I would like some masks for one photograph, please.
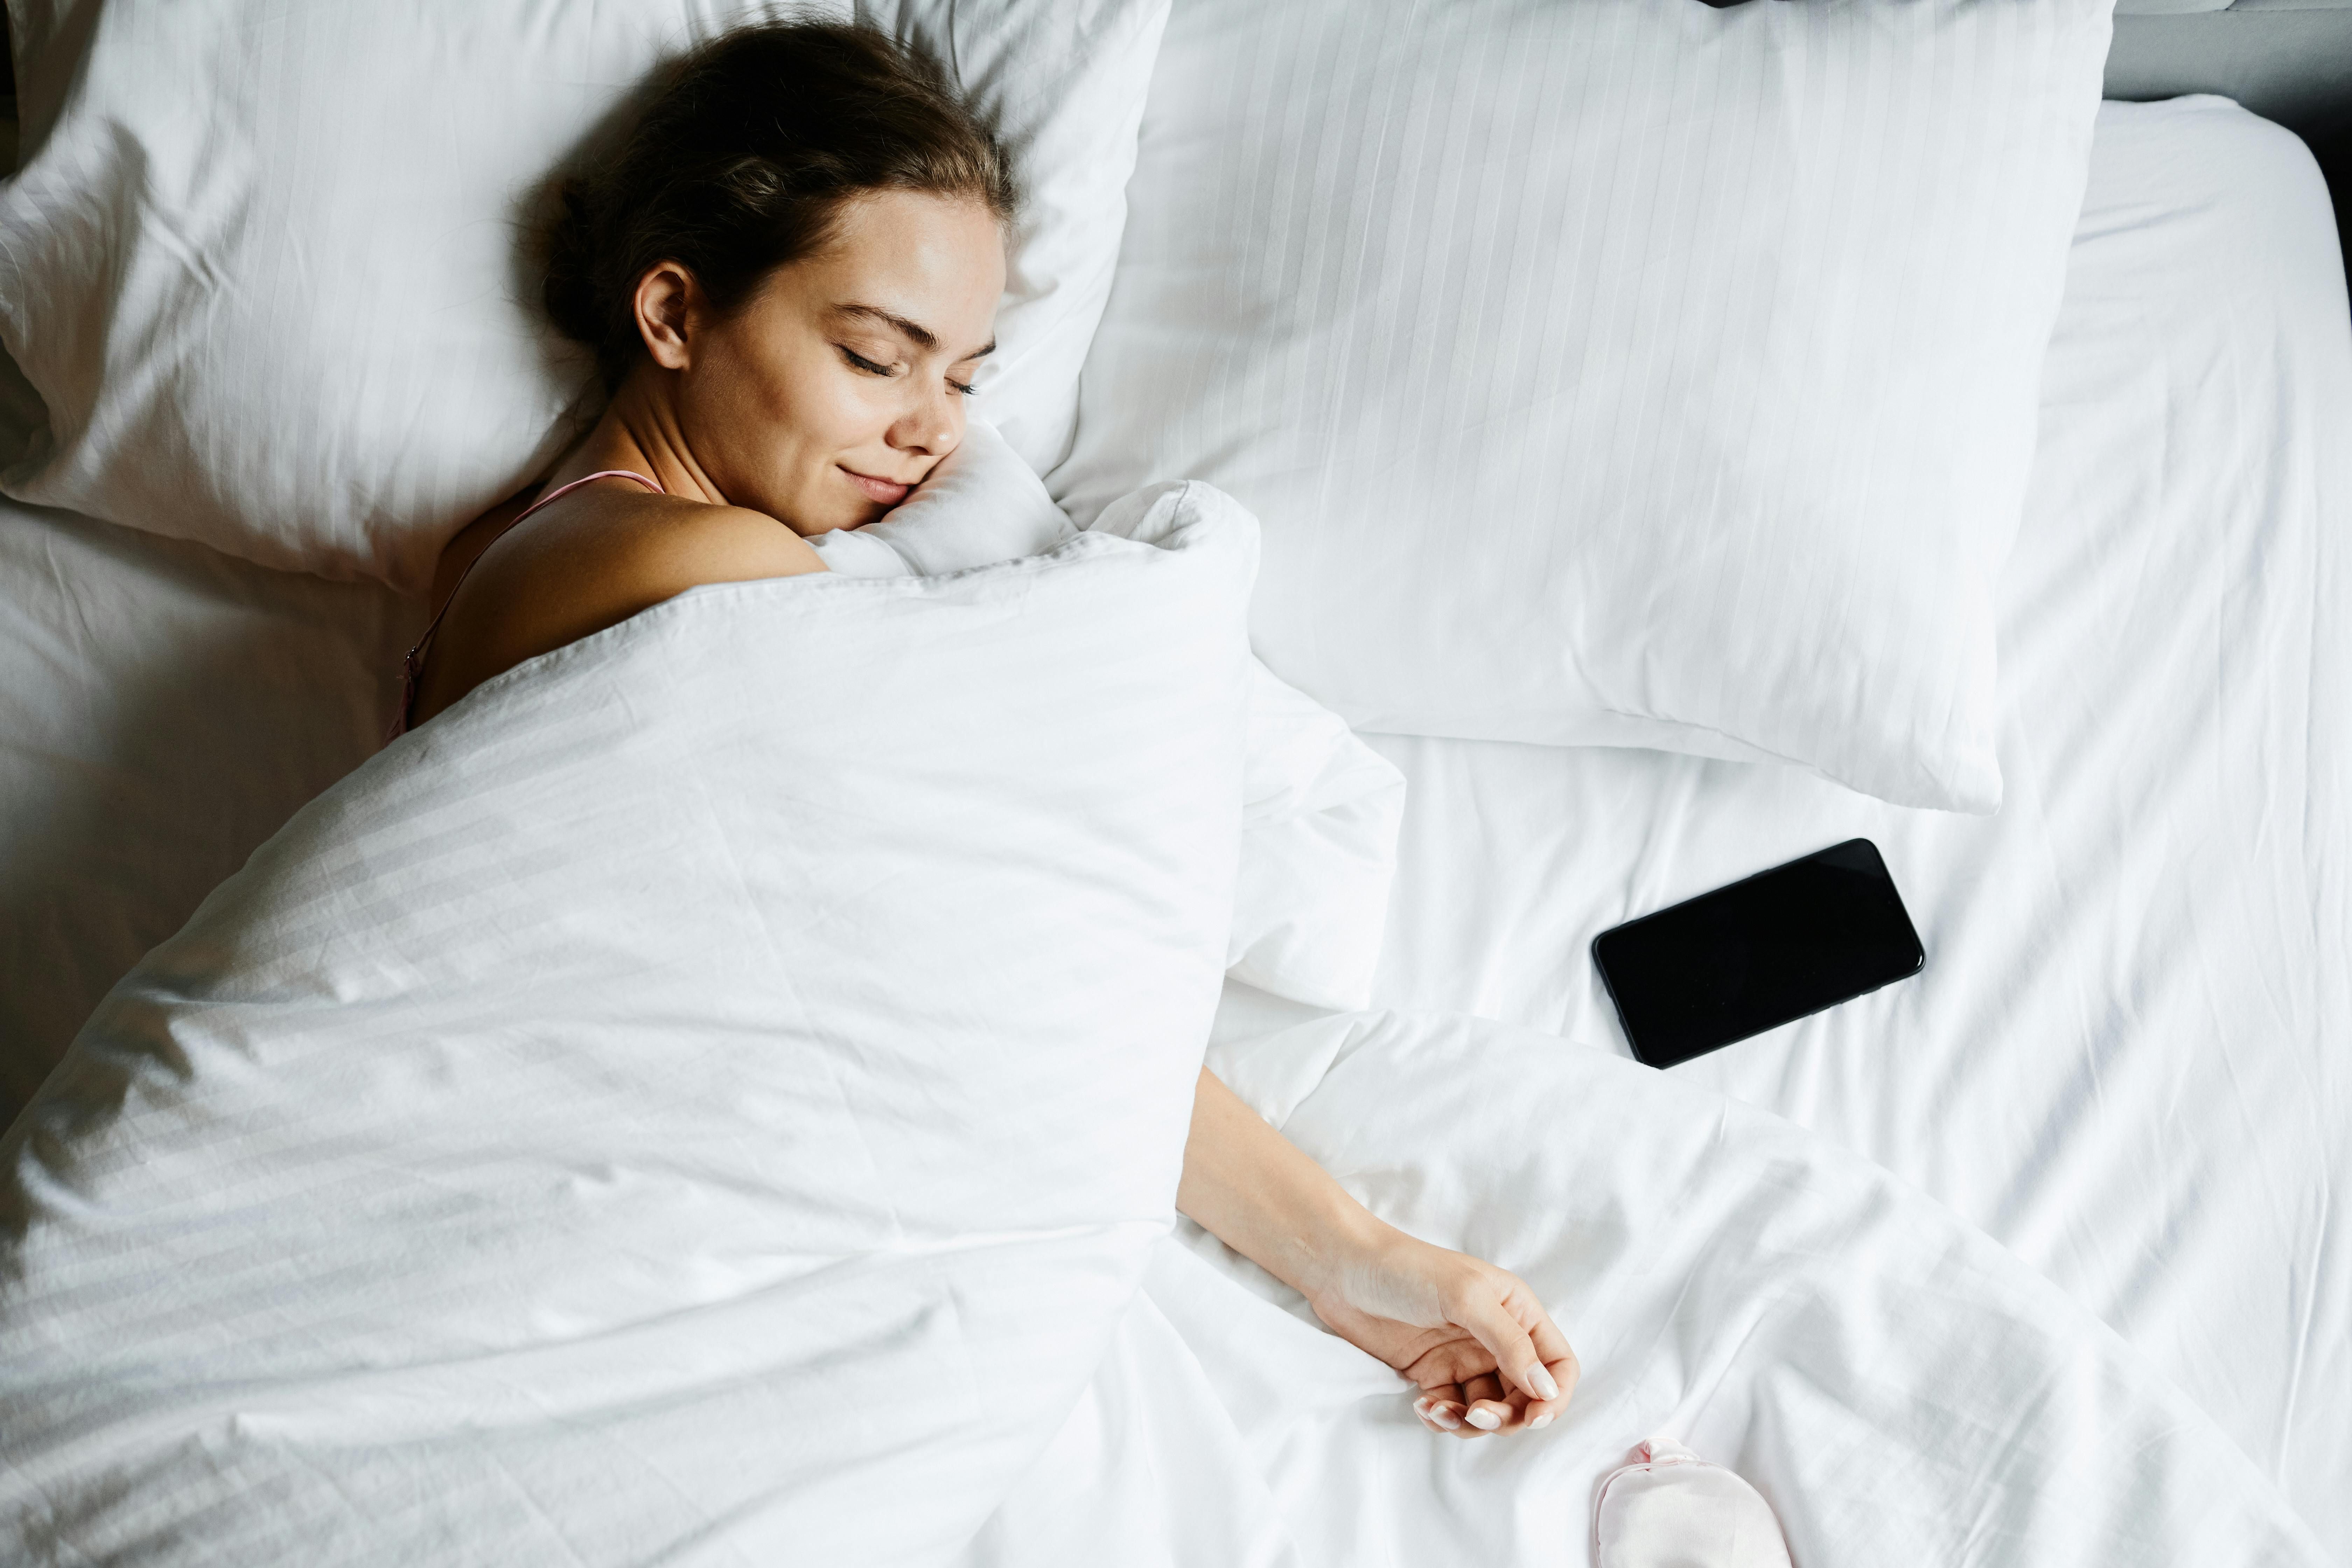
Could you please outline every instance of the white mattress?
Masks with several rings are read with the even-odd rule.
[[[1790,770],[1641,752],[1375,737],[1410,779],[1402,857],[1376,999],[1384,1007],[1465,1010],[1624,1048],[1586,944],[1615,922],[1856,834],[1883,848],[1929,952],[1922,977],[1672,1070],[1676,1076],[1778,1110],[1905,1174],[2000,1239],[2151,1355],[2278,1481],[2336,1553],[2352,1551],[2352,332],[2326,189],[2300,142],[2221,99],[2105,107],[2063,315],[2045,374],[2043,424],[2029,517],[2004,580],[2002,810],[1990,819],[1899,809]]]
[[[1383,1005],[1464,1010],[1615,1043],[1584,946],[1605,925],[1857,832],[1885,848],[1930,949],[1920,980],[1675,1070],[1800,1120],[1913,1179],[2005,1242],[2148,1352],[2289,1491],[2332,1549],[2352,1558],[2352,1258],[2336,1194],[2352,1191],[2352,641],[2346,533],[2352,525],[2352,337],[2323,188],[2299,142],[2216,100],[2104,111],[2091,194],[2048,384],[2033,510],[2006,584],[2004,810],[1988,821],[1887,808],[1791,771],[1646,754],[1382,739],[1414,787],[1381,983]],[[302,802],[373,750],[416,606],[378,590],[276,574],[190,546],[0,501],[0,1121],[13,1115],[103,991]]]

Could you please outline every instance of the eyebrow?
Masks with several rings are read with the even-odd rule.
[[[875,320],[894,328],[919,347],[934,351],[940,346],[937,335],[919,323],[879,307],[857,303],[845,303],[834,307],[839,313]],[[995,352],[998,343],[992,339],[988,344],[960,358],[956,363],[984,357]]]

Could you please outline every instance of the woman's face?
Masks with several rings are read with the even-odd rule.
[[[638,305],[655,362],[672,371],[670,404],[683,448],[726,502],[766,512],[805,536],[871,523],[896,504],[962,440],[970,381],[993,345],[992,319],[1005,281],[1002,236],[996,217],[978,202],[890,190],[855,197],[837,214],[833,241],[819,252],[775,270],[735,312],[715,315],[684,275],[673,268],[668,324],[680,330],[667,342],[646,312],[663,315],[661,301],[646,298],[664,268],[655,268],[640,285]]]

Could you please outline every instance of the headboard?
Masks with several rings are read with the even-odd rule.
[[[2104,90],[2109,98],[2148,100],[2203,90],[2222,94],[2301,134],[2311,145],[2329,183],[2347,256],[2352,256],[2352,0],[2119,0]]]
[[[2316,146],[2340,139],[2352,129],[2352,0],[2119,0],[2105,89],[2109,98],[2147,100],[2200,91],[2220,93],[2302,134]]]

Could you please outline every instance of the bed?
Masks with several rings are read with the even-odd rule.
[[[1923,1257],[2021,1259],[2053,1292],[2010,1280],[2011,1322],[2079,1308],[2106,1325],[2131,1394],[2099,1430],[2147,1447],[2135,1484],[2192,1490],[2200,1463],[2246,1466],[2211,1488],[2244,1513],[2184,1518],[2168,1550],[2253,1518],[2276,1530],[2233,1542],[2247,1562],[2352,1558],[2352,1276],[2336,1195],[2352,1177],[2352,640],[2347,521],[2352,515],[2352,325],[2326,190],[2299,142],[2221,99],[2104,107],[2050,356],[2025,524],[2000,581],[2002,808],[1989,817],[1892,807],[1790,768],[1643,751],[1370,734],[1408,787],[1371,1015],[1339,1015],[1230,985],[1218,1021],[1219,1064],[1342,1170],[1349,1129],[1376,1126],[1378,1097],[1332,1064],[1512,1061],[1596,1095],[1630,1094],[1662,1128],[1712,1089],[1815,1132],[1825,1152],[1733,1116],[1745,1171],[1794,1161],[1863,1212],[1906,1217]],[[416,601],[381,585],[314,580],[77,515],[0,500],[0,1124],[29,1100],[106,993],[302,805],[374,755],[394,693],[388,673],[423,618]],[[1252,1383],[1305,1365],[1325,1415],[1374,1397],[1349,1367],[1325,1362],[1271,1283],[1191,1231],[1144,1275],[1150,1314],[1129,1318],[1081,1414],[1192,1459],[1140,1482],[1056,1426],[1050,1457],[981,1532],[977,1560],[1073,1560],[1156,1508],[1171,1561],[1382,1560],[1357,1531],[1387,1506],[1396,1560],[1458,1543],[1446,1510],[1477,1507],[1517,1458],[1467,1461],[1434,1479],[1436,1508],[1386,1476],[1410,1421],[1347,1439],[1231,1416]],[[1584,949],[1614,921],[1856,833],[1881,845],[1928,947],[1925,977],[1686,1065],[1651,1099],[1601,1060],[1623,1047]],[[1575,1562],[1576,1481],[1487,1525],[1496,1552]],[[1832,1542],[1885,1499],[1783,1494],[1793,1538]],[[1165,1398],[1181,1421],[1134,1424],[1183,1346],[1233,1349],[1232,1384],[1198,1373]],[[39,415],[12,377],[0,451],[18,447]],[[1396,1213],[1412,1205],[1370,1157],[1352,1179]],[[1274,1313],[1244,1336],[1227,1327],[1244,1297]],[[1717,1410],[1709,1432],[1734,1443],[1746,1413]],[[1467,1190],[1507,1178],[1470,1164],[1452,1177]],[[1469,1015],[1490,1024],[1410,1025],[1421,1014]],[[2237,1453],[2198,1447],[2208,1419]],[[1214,1521],[1202,1502],[1247,1498]]]

